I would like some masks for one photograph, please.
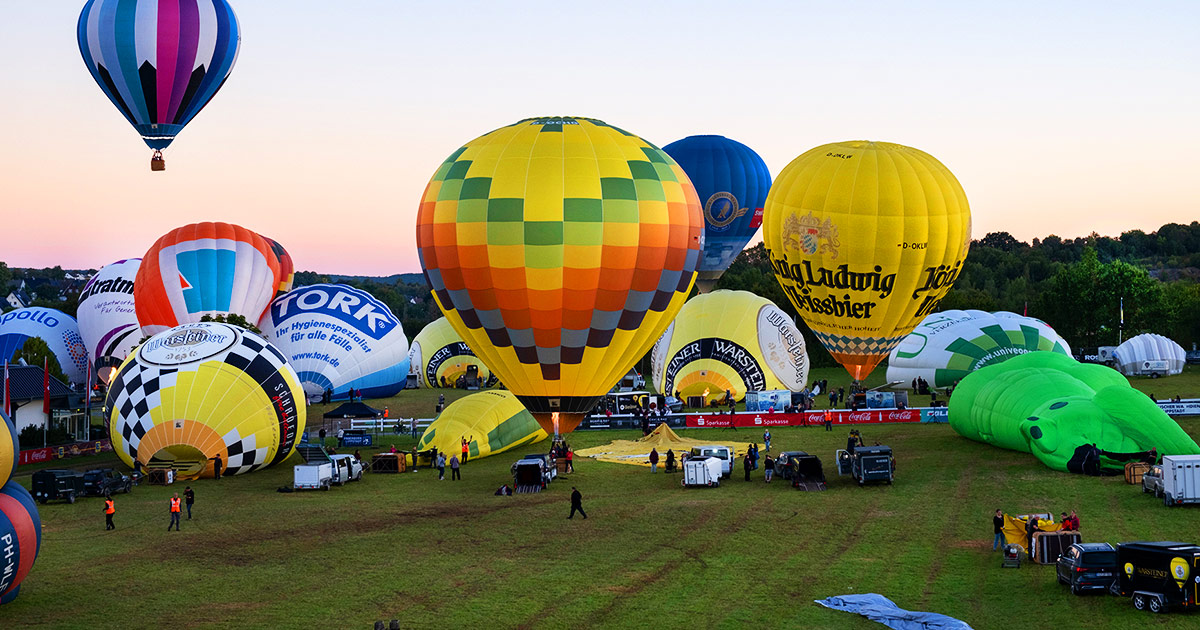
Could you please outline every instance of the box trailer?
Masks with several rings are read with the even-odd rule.
[[[1162,458],[1161,469],[1162,498],[1165,505],[1172,506],[1193,503],[1200,503],[1200,455],[1167,455]]]
[[[712,456],[694,456],[688,458],[683,464],[683,478],[680,483],[685,487],[719,487],[722,474],[722,460]]]
[[[1131,542],[1119,544],[1117,550],[1118,581],[1114,585],[1114,593],[1124,597],[1130,597],[1135,608],[1163,614],[1173,607],[1188,609],[1196,608],[1200,595],[1200,545],[1175,542]]]
[[[311,463],[294,466],[294,489],[314,489],[329,490],[333,480],[333,463],[328,461],[321,463]]]

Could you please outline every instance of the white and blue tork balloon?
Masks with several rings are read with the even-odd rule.
[[[409,368],[409,343],[400,322],[389,308],[365,291],[345,285],[317,284],[294,289],[276,298],[259,324],[264,336],[284,353],[302,382],[308,396],[318,396],[327,389],[333,390],[333,400],[348,399],[350,390],[361,390],[364,398],[380,398],[392,396],[404,388]]]

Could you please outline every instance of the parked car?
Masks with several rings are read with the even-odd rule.
[[[84,474],[84,486],[85,494],[91,496],[103,496],[115,493],[129,493],[133,484],[130,477],[112,469],[111,468],[87,470]]]
[[[1130,597],[1135,609],[1165,614],[1171,607],[1193,608],[1199,604],[1200,578],[1200,545],[1163,541],[1120,543],[1117,548],[1117,566],[1122,567],[1112,590],[1115,595]]]
[[[1088,590],[1096,590],[1107,591],[1117,578],[1117,552],[1109,543],[1077,543],[1070,546],[1058,559],[1056,566],[1058,583],[1069,585],[1073,594],[1079,595]]]
[[[1144,493],[1153,493],[1157,498],[1161,498],[1163,490],[1162,469],[1162,465],[1154,465],[1142,475],[1142,488]]]
[[[362,463],[351,454],[336,454],[329,457],[334,464],[333,477],[333,482],[339,485],[343,485],[348,482],[361,480],[364,469]]]
[[[53,500],[65,500],[69,503],[74,503],[76,498],[85,496],[84,481],[84,474],[77,471],[62,469],[45,469],[33,473],[31,480],[34,498],[43,504]]]
[[[721,460],[722,464],[722,477],[727,478],[731,477],[733,470],[733,452],[729,447],[721,445],[705,445],[691,448],[691,457],[701,456],[710,457],[715,457]]]

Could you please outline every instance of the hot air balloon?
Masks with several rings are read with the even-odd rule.
[[[240,226],[223,223],[197,223],[178,228],[159,238],[146,254],[137,273],[134,290],[137,318],[145,334],[152,335],[181,324],[199,322],[204,315],[240,314],[250,323],[259,321],[276,293],[280,283],[280,272],[278,260],[267,239]]]
[[[18,596],[21,584],[30,572],[40,549],[41,535],[40,517],[34,499],[26,489],[13,480],[0,487],[0,553],[0,605],[9,603]]]
[[[18,439],[18,433],[11,419],[0,409],[0,486],[6,483],[16,471],[20,449]],[[0,392],[1,401],[4,393]],[[0,388],[4,387],[0,383]]]
[[[453,387],[460,375],[465,374],[469,366],[475,366],[478,372],[479,378],[486,382],[490,377],[490,371],[463,340],[451,325],[446,317],[441,317],[424,327],[413,340],[409,354],[411,372],[416,374],[419,386],[433,388],[445,386]]]
[[[220,457],[224,467],[221,474],[241,474],[286,460],[305,426],[306,409],[301,383],[281,351],[259,336],[232,325],[213,322],[180,325],[150,338],[123,364],[110,385],[105,404],[109,436],[119,457],[130,467],[136,458],[143,466],[168,465],[187,478],[211,472],[210,459]]]
[[[1112,354],[1115,367],[1127,376],[1140,375],[1176,375],[1182,373],[1186,360],[1186,352],[1178,343],[1162,335],[1147,333],[1127,339],[1114,350]]]
[[[679,310],[692,286],[703,237],[700,203],[685,173],[667,154],[637,136],[590,118],[529,118],[474,139],[448,157],[427,185],[417,218],[417,242],[424,272],[440,308],[460,335],[549,432],[569,432],[649,348]]]
[[[137,318],[134,305],[134,285],[141,259],[135,258],[115,262],[102,268],[87,282],[79,296],[78,317],[79,331],[97,375],[106,384],[121,363],[136,347],[143,336]]]
[[[361,390],[364,397],[380,398],[393,396],[404,388],[409,370],[409,345],[400,322],[388,307],[365,291],[345,285],[317,284],[296,289],[276,298],[259,324],[264,336],[285,354],[309,395],[318,395],[331,388],[334,400],[347,398],[351,389]]]
[[[1049,351],[1071,356],[1070,345],[1048,325],[1040,320],[1003,311],[994,313],[975,310],[949,310],[929,315],[890,352],[887,369],[888,383],[900,382],[900,387],[911,387],[914,380],[920,378],[935,388],[951,386],[974,370],[1004,361],[1015,356],[1035,351]]]
[[[441,452],[450,453],[461,452],[461,439],[468,439],[469,459],[473,460],[545,440],[549,436],[510,391],[490,390],[470,395],[453,402],[427,427],[418,444],[418,450],[425,451],[435,447]]]
[[[77,29],[77,40],[84,61],[96,82],[154,152],[151,164],[152,170],[165,170],[161,153],[221,88],[232,70],[240,45],[240,29],[234,12],[226,0],[89,0],[81,12]]]
[[[21,349],[29,338],[34,337],[42,339],[54,355],[68,381],[82,385],[86,379],[88,354],[75,319],[57,310],[40,307],[27,307],[0,314],[0,362],[10,361],[16,352]]]
[[[704,249],[697,268],[697,286],[702,293],[707,293],[758,230],[762,222],[763,208],[771,183],[771,176],[763,159],[747,146],[719,135],[698,135],[685,138],[662,147],[684,170],[695,187],[702,205],[705,231]]]
[[[779,390],[784,389],[799,392],[806,387],[809,364],[803,336],[786,314],[770,301],[749,292],[721,290],[697,296],[687,302],[651,352],[652,377],[656,390],[668,394],[678,392],[681,399],[704,395],[706,402],[723,399],[728,390],[737,401],[743,399],[747,391]]]
[[[276,258],[280,271],[280,280],[277,295],[281,295],[293,289],[295,277],[295,269],[294,262],[290,255],[284,247],[276,241],[272,239],[264,237],[270,246],[272,251]]]
[[[970,214],[965,193],[951,172],[931,155],[903,145],[877,142],[855,141],[818,146],[796,158],[779,175],[769,193],[764,212],[764,242],[778,281],[818,339],[855,380],[861,381],[927,315],[934,311],[960,272],[970,241]]]

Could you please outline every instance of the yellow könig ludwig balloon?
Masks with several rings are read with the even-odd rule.
[[[955,176],[934,157],[908,146],[878,142],[854,141],[824,145],[810,150],[793,160],[780,174],[771,188],[764,210],[764,241],[778,281],[819,340],[856,380],[862,380],[927,315],[934,311],[960,272],[970,241],[970,212],[965,194]]]

